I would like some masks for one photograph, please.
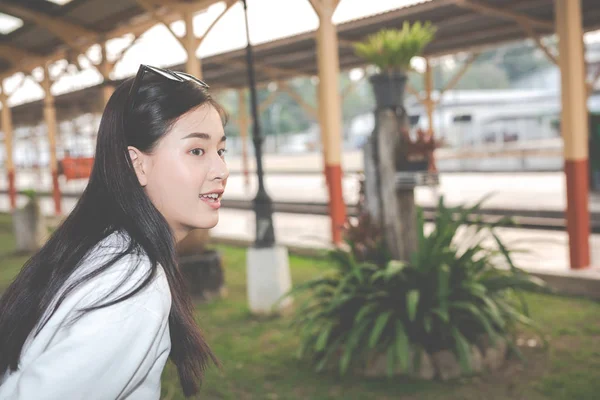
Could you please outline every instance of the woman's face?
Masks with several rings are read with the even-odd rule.
[[[177,241],[183,239],[191,230],[200,228],[207,229],[213,228],[218,223],[218,211],[229,173],[224,159],[225,147],[225,137],[221,117],[215,108],[209,105],[203,105],[181,116],[166,134],[159,141],[150,154],[143,153],[133,147],[129,147],[129,152],[139,180],[153,203],[166,219],[174,233]]]

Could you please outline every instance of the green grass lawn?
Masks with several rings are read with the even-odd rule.
[[[317,374],[306,363],[294,357],[299,342],[295,332],[288,328],[289,318],[259,319],[249,314],[246,304],[245,279],[245,249],[220,246],[224,259],[228,295],[224,299],[196,306],[198,321],[223,365],[222,372],[213,367],[208,373],[200,398],[207,399],[396,399],[408,400],[425,399],[445,400],[556,399],[572,400],[597,399],[600,390],[600,303],[579,299],[536,294],[527,295],[532,316],[546,331],[550,341],[550,349],[524,348],[528,363],[510,362],[496,374],[467,378],[449,383],[429,382],[417,382],[406,379],[360,379],[351,377],[339,378],[332,374]],[[26,258],[14,256],[12,252],[14,244],[9,217],[0,214],[0,291],[8,285]],[[290,256],[293,283],[297,283],[315,276],[328,267],[324,260]],[[169,363],[163,374],[163,399],[183,399],[174,368]],[[530,337],[527,332],[522,332],[525,339]]]

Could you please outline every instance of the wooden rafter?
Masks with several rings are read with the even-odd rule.
[[[502,8],[483,3],[476,0],[454,0],[454,2],[457,6],[472,10],[479,13],[515,21],[522,21],[531,25],[554,31],[554,21],[548,21],[535,18],[524,15],[510,9]]]
[[[78,25],[59,17],[51,17],[41,12],[36,11],[10,3],[0,2],[0,12],[17,17],[35,24],[46,29],[55,35],[72,48],[81,52],[85,52],[85,45],[91,45],[97,41],[98,33]]]
[[[551,52],[549,48],[542,43],[539,35],[537,34],[532,26],[527,24],[522,21],[518,22],[527,33],[535,42],[538,47],[542,50],[548,59],[556,65],[558,65],[558,57]]]
[[[200,46],[202,42],[206,37],[208,34],[220,20],[236,2],[238,0],[226,0],[225,2],[226,6],[224,10],[218,15],[208,27],[204,33],[198,40],[197,46]]]
[[[280,82],[277,87],[281,89],[285,92],[301,106],[305,112],[316,120],[318,120],[318,113],[317,109],[313,106],[309,104],[286,82]]]
[[[155,6],[155,0],[136,0],[136,2],[152,16],[156,22],[161,24],[171,33],[174,38],[178,40],[181,45],[185,47],[185,43],[184,43],[182,38],[175,34],[175,33],[170,26],[170,24],[164,17],[164,8]]]
[[[51,54],[40,59],[36,58],[27,58],[19,65],[4,72],[0,76],[0,81],[19,72],[29,73],[34,69],[41,66],[46,62],[53,62],[65,58],[70,49],[60,48]],[[144,18],[141,16],[135,19],[139,22],[122,25],[109,32],[103,34],[103,40],[108,40],[128,34],[140,35],[157,24],[153,18]],[[180,3],[185,5],[186,9],[190,11],[200,11],[215,3],[219,2],[219,0],[203,0],[190,3]],[[170,12],[164,16],[165,22],[171,23],[181,19],[180,11],[175,12]],[[6,3],[0,2],[0,12],[12,13],[8,12],[8,8]],[[98,42],[97,38],[90,45]],[[80,54],[84,53],[76,49]],[[150,0],[155,2],[160,0]],[[21,9],[22,7],[15,6]],[[169,3],[176,3],[174,1]],[[11,5],[10,7],[16,7]]]
[[[0,57],[1,57],[11,62],[11,65],[18,66],[21,61],[25,59],[30,59],[34,58],[42,60],[42,56],[10,45],[8,44],[0,43]]]
[[[475,60],[480,54],[480,52],[473,52],[458,71],[454,75],[450,80],[439,93],[439,97],[436,103],[439,103],[443,94],[448,90],[453,89],[464,75]]]

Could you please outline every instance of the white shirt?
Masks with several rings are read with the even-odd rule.
[[[77,310],[90,305],[99,300],[103,303],[120,297],[136,287],[149,273],[151,265],[147,255],[135,255],[124,256],[107,270],[71,292],[35,338],[31,334],[23,347],[17,372],[0,374],[0,400],[113,400],[117,399],[138,400],[159,400],[161,388],[161,375],[171,348],[168,320],[171,304],[171,296],[164,270],[159,266],[155,277],[146,288],[126,300],[116,304],[89,312],[72,324],[66,324],[74,316],[78,314]],[[128,239],[122,235],[113,233],[94,248],[68,281],[94,269],[123,249]],[[130,270],[134,274],[126,280],[123,287],[113,293],[110,292],[123,281]]]

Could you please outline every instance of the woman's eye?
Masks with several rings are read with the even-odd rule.
[[[204,154],[204,150],[197,148],[190,151],[193,155],[199,156]]]
[[[218,152],[219,156],[223,157],[227,152],[227,149],[220,149]]]

